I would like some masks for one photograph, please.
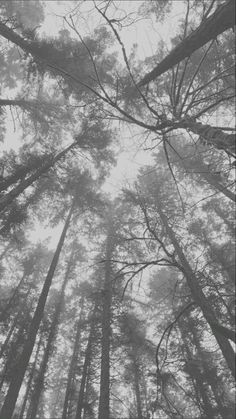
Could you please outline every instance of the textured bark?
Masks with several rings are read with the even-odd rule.
[[[160,217],[165,228],[166,232],[170,239],[174,247],[177,254],[182,267],[183,272],[192,295],[192,298],[201,309],[204,317],[209,325],[214,336],[220,348],[228,366],[234,377],[235,375],[235,357],[234,352],[227,338],[224,336],[217,330],[215,325],[218,324],[215,314],[208,301],[204,294],[200,285],[180,246],[173,230],[169,225],[167,218],[160,208],[159,209]]]
[[[68,215],[52,261],[47,275],[45,281],[41,294],[38,301],[38,304],[33,317],[31,323],[26,342],[24,346],[23,351],[20,357],[14,371],[14,376],[11,382],[3,405],[0,414],[0,419],[10,419],[12,418],[15,406],[18,396],[24,377],[33,349],[40,324],[43,316],[44,310],[48,295],[52,282],[55,270],[57,266],[59,258],[70,222],[72,216],[73,210],[73,205],[72,205]]]
[[[85,390],[88,374],[88,372],[91,360],[92,352],[92,345],[94,337],[95,327],[95,318],[97,310],[97,306],[95,305],[92,316],[90,330],[86,349],[81,380],[80,384],[80,388],[78,398],[77,408],[76,412],[75,419],[82,419],[82,413],[85,400]]]
[[[47,162],[39,168],[32,174],[27,178],[24,180],[17,186],[4,196],[0,199],[0,211],[2,211],[13,202],[13,200],[19,196],[22,192],[31,185],[38,179],[40,178],[40,176],[47,172],[61,159],[73,148],[77,145],[77,142],[75,141],[49,161]]]
[[[198,28],[195,30],[170,52],[161,62],[138,83],[139,87],[143,86],[152,81],[180,62],[185,58],[189,57],[198,49],[228,29],[233,27],[235,23],[234,16],[234,0],[229,0],[218,7],[214,13],[209,17],[202,21]]]
[[[112,220],[108,220],[110,224],[108,228],[107,237],[105,257],[105,277],[103,295],[102,329],[102,343],[101,366],[100,387],[99,408],[98,419],[110,419],[110,414],[109,410],[110,404],[110,339],[111,317],[112,288],[112,284],[111,280],[112,272],[111,259],[114,248],[114,232],[112,226]]]
[[[192,118],[186,118],[185,120],[181,121],[179,126],[188,130],[196,134],[208,145],[213,146],[218,149],[227,151],[235,154],[235,134],[229,134],[225,133],[222,129],[216,128],[209,125],[198,122]]]
[[[64,280],[62,284],[61,290],[58,302],[57,302],[51,325],[47,342],[39,372],[32,397],[28,415],[27,414],[27,419],[35,419],[36,417],[39,403],[44,384],[44,379],[48,364],[52,351],[54,342],[56,337],[58,325],[60,320],[60,316],[63,304],[65,290],[68,283],[70,273],[72,265],[72,261],[74,250],[72,250],[72,253],[67,264],[67,268],[65,274]]]

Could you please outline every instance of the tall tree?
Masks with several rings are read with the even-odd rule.
[[[195,30],[189,35],[176,47],[149,73],[138,83],[139,87],[143,86],[152,81],[187,57],[188,57],[195,51],[216,37],[223,32],[234,26],[234,19],[233,15],[234,11],[234,2],[231,0],[227,0],[224,4],[220,5],[212,15],[204,19],[196,30]]]
[[[70,209],[61,235],[45,281],[34,315],[32,319],[26,342],[21,355],[15,368],[15,373],[9,387],[8,392],[1,410],[0,415],[0,419],[10,419],[12,418],[18,396],[24,377],[33,349],[38,330],[42,319],[46,302],[56,268],[69,226],[74,209],[74,200]]]

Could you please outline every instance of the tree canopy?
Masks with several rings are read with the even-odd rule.
[[[94,1],[2,1],[0,5],[0,78],[0,265],[1,281],[0,304],[0,419],[230,419],[234,417],[235,339],[235,218],[235,137],[234,114],[235,102],[234,17],[232,0],[196,0]]]

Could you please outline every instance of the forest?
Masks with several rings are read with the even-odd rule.
[[[235,67],[234,0],[70,0],[66,1],[0,0],[0,359],[0,419],[235,419],[235,249],[234,245],[235,231]]]

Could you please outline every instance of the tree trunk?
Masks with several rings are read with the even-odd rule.
[[[109,220],[110,224],[108,228],[108,232],[107,236],[105,258],[105,277],[103,293],[103,301],[102,324],[102,339],[101,344],[102,348],[101,361],[100,392],[99,403],[98,419],[109,419],[110,415],[109,410],[110,402],[109,397],[110,399],[110,339],[111,317],[112,288],[111,278],[112,274],[111,258],[114,248],[114,232],[112,226],[112,222],[113,221]]]
[[[210,305],[207,298],[205,296],[199,283],[180,246],[173,230],[169,225],[167,218],[160,208],[159,207],[159,211],[160,217],[167,233],[174,247],[179,259],[188,285],[192,295],[192,297],[199,307],[201,308],[203,315],[208,323],[215,338],[220,348],[228,366],[234,377],[235,375],[235,357],[234,352],[227,338],[225,338],[219,330],[216,330],[216,324],[218,324],[215,314]]]
[[[76,141],[71,144],[49,161],[40,167],[32,174],[4,196],[0,199],[0,211],[3,211],[6,207],[10,205],[14,199],[18,197],[22,192],[36,181],[41,176],[45,173],[47,172],[61,159],[73,148],[77,145]]]
[[[95,318],[97,310],[97,305],[95,305],[92,316],[91,320],[90,333],[89,331],[88,341],[86,349],[81,380],[79,393],[78,398],[77,408],[76,412],[75,419],[82,419],[82,412],[84,404],[85,398],[85,390],[88,372],[91,360],[92,352],[92,345],[94,337],[95,325]],[[61,419],[65,419],[67,418],[63,418]]]
[[[57,302],[50,329],[46,347],[44,352],[43,359],[41,364],[40,369],[36,382],[34,390],[31,401],[29,412],[26,419],[36,419],[37,411],[41,394],[43,389],[45,375],[52,350],[53,344],[55,340],[61,312],[64,299],[64,295],[66,287],[68,283],[70,271],[71,271],[73,254],[74,254],[74,249],[72,249],[72,252],[67,264],[67,267],[58,302]]]
[[[228,198],[234,202],[236,201],[236,195],[230,190],[226,186],[219,182],[219,178],[217,174],[214,173],[209,170],[207,164],[197,156],[189,159],[184,158],[180,160],[180,163],[187,172],[198,176],[203,179],[211,186],[216,190],[220,191],[222,193]]]
[[[63,408],[62,419],[67,419],[67,415],[69,406],[70,395],[71,393],[71,388],[74,376],[75,367],[78,356],[79,346],[81,335],[81,325],[83,318],[84,314],[83,311],[84,301],[82,300],[81,306],[80,317],[77,323],[76,331],[76,335],[74,344],[73,353],[71,359],[68,375],[66,390],[64,403]]]
[[[23,180],[30,171],[32,171],[33,170],[27,167],[21,167],[12,174],[2,178],[0,182],[0,192],[2,192],[6,190],[12,185],[19,181],[19,180]],[[36,168],[37,167],[33,168],[36,169]]]
[[[24,333],[26,328],[26,325],[23,321],[20,327],[17,331],[15,340],[12,342],[10,347],[6,358],[6,362],[2,371],[1,370],[0,391],[1,391],[3,385],[9,371],[9,370],[13,369],[13,364],[17,362],[19,349],[22,347],[25,341]]]
[[[201,376],[201,372],[198,370],[197,365],[194,369],[193,367],[189,368],[190,363],[193,359],[189,346],[189,344],[186,340],[185,333],[184,329],[180,326],[180,329],[182,337],[184,344],[184,348],[186,352],[187,357],[187,361],[188,373],[190,376],[194,384],[194,388],[196,393],[196,397],[198,404],[199,409],[203,411],[204,414],[206,414],[206,418],[213,419],[214,419],[214,412],[213,407],[209,399],[209,394],[208,394],[204,385],[203,380]]]
[[[214,13],[209,17],[202,21],[198,28],[195,30],[170,52],[161,62],[138,83],[139,87],[143,86],[154,80],[162,74],[173,67],[185,58],[189,57],[198,49],[228,29],[234,27],[234,0],[229,0],[218,7]]]
[[[137,419],[143,419],[142,411],[142,407],[140,390],[139,367],[134,350],[133,351],[132,356],[132,360],[134,371],[134,385],[136,401],[137,413]]]
[[[41,294],[39,298],[38,304],[33,317],[28,334],[26,342],[24,346],[23,351],[15,368],[14,376],[11,382],[3,405],[0,414],[0,419],[11,419],[14,411],[15,406],[18,396],[24,377],[33,349],[38,330],[43,316],[44,310],[48,295],[52,282],[53,276],[58,263],[59,258],[70,222],[72,215],[74,207],[74,202],[73,202],[65,223],[62,233],[60,238],[45,281]]]
[[[184,128],[198,135],[207,145],[212,146],[212,145],[216,148],[233,153],[235,153],[235,134],[229,134],[225,133],[222,129],[215,128],[209,125],[203,124],[200,122],[198,122],[192,118],[187,118],[180,123],[180,127]]]
[[[19,309],[17,313],[14,318],[13,322],[6,338],[3,344],[2,345],[0,352],[0,358],[2,357],[5,350],[6,349],[12,335],[19,319],[22,314],[22,307],[27,307],[26,305],[27,299],[30,293],[31,289],[32,288],[30,288],[27,293],[23,302],[23,304]],[[31,306],[32,308],[32,303]],[[30,313],[30,310],[29,311]]]
[[[193,342],[197,350],[197,352],[200,358],[202,365],[204,369],[204,373],[203,374],[206,382],[212,390],[213,395],[218,407],[218,410],[222,418],[223,419],[225,418],[225,415],[227,407],[223,405],[221,396],[223,396],[219,394],[219,388],[223,387],[221,382],[219,382],[219,378],[215,369],[216,368],[210,368],[210,365],[206,361],[202,350],[201,343],[194,325],[190,319],[190,324],[189,324],[191,332],[192,332]]]
[[[37,362],[40,349],[41,349],[42,339],[42,333],[39,340],[39,341],[37,345],[37,348],[33,364],[30,371],[28,380],[26,390],[21,408],[19,416],[19,419],[23,419],[26,407],[26,406],[30,392],[33,379],[35,372]]]

